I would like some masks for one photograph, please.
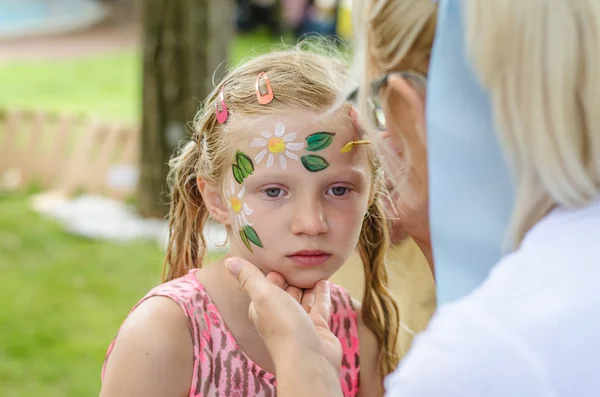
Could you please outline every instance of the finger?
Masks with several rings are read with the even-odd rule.
[[[255,324],[257,324],[257,316],[256,309],[254,304],[255,303],[251,301],[250,306],[249,304],[248,315],[249,319]]]
[[[252,301],[262,300],[268,297],[269,291],[272,291],[274,286],[256,266],[249,262],[237,257],[233,257],[225,260],[225,265],[232,275],[237,279],[240,286],[250,297]]]
[[[363,129],[359,119],[358,111],[353,107],[351,107],[349,111],[349,116],[350,114],[352,124],[355,130],[362,139],[366,133],[364,129]]]
[[[321,280],[315,285],[314,292],[314,303],[310,312],[312,314],[317,315],[324,319],[328,323],[329,321],[331,302],[329,282],[325,280]]]
[[[292,296],[296,301],[300,303],[302,299],[303,294],[303,290],[294,286],[288,286],[285,290],[288,294]]]
[[[300,303],[308,314],[311,310],[314,304],[315,297],[315,293],[314,289],[309,289],[311,290],[305,290],[303,294],[302,299]]]
[[[270,272],[266,277],[268,281],[282,289],[285,289],[287,285],[285,278],[280,274],[275,272]]]

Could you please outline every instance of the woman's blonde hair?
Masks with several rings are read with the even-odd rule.
[[[468,48],[478,74],[490,94],[498,133],[510,159],[516,181],[516,201],[511,226],[511,236],[516,247],[526,233],[552,208],[558,205],[571,208],[584,206],[600,195],[600,61],[600,2],[596,0],[466,0],[465,5],[465,23]]]
[[[358,102],[359,114],[364,115],[368,114],[368,96],[371,90],[371,82],[380,75],[391,72],[412,71],[427,76],[430,56],[435,34],[437,18],[437,3],[431,0],[354,0],[353,12],[356,35],[356,48],[353,67],[350,72],[349,84],[345,87],[346,91],[353,89],[354,81],[359,81]],[[407,140],[401,130],[398,139],[406,149],[403,153],[403,159],[394,159],[397,163],[390,167],[397,192],[403,192],[403,187],[407,186],[409,171],[412,167],[411,151]],[[377,131],[367,118],[361,118],[371,132]]]
[[[324,45],[315,46],[303,43],[294,48],[274,52],[251,59],[227,74],[208,97],[195,117],[192,137],[170,161],[169,185],[171,192],[169,224],[170,237],[165,262],[164,281],[184,276],[191,268],[201,268],[206,252],[206,244],[202,233],[209,214],[197,184],[198,178],[212,185],[221,187],[224,174],[231,166],[231,156],[232,134],[227,134],[226,130],[239,129],[250,118],[254,118],[292,107],[301,108],[320,114],[333,104],[345,81],[345,65],[331,48],[323,53]],[[386,221],[380,202],[383,183],[380,168],[375,157],[370,155],[373,173],[374,195],[363,222],[358,244],[358,250],[364,265],[365,279],[365,289],[362,306],[362,316],[365,323],[374,333],[379,341],[382,354],[379,362],[383,375],[390,372],[397,366],[396,342],[399,325],[399,315],[397,306],[387,287],[387,270],[384,256],[388,246],[388,235]],[[260,105],[257,100],[255,90],[257,75],[266,71],[276,98],[267,106]],[[225,124],[218,124],[214,108],[222,88],[225,102],[229,110],[229,116]],[[349,105],[345,106],[345,113],[350,124]]]

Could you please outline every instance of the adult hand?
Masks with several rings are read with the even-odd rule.
[[[312,290],[302,291],[294,287],[287,287],[288,293],[283,289],[286,285],[282,276],[272,273],[266,277],[256,266],[239,258],[229,258],[224,263],[250,297],[249,317],[253,322],[264,341],[276,367],[279,394],[283,396],[342,396],[339,377],[342,355],[341,343],[328,327],[331,301],[328,281],[320,280]]]

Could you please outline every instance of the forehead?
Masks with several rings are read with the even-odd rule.
[[[256,172],[263,175],[267,173],[272,174],[283,172],[292,173],[301,173],[300,175],[324,176],[339,172],[356,170],[366,174],[369,164],[365,147],[357,147],[349,153],[341,153],[340,149],[347,143],[361,138],[352,125],[349,115],[339,113],[325,117],[315,115],[307,111],[297,110],[275,115],[248,120],[242,130],[232,132],[240,138],[233,142],[235,150],[245,153],[253,160]],[[323,168],[324,163],[328,165]]]

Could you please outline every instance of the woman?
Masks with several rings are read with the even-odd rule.
[[[411,351],[397,372],[388,379],[387,388],[389,396],[595,396],[600,387],[597,359],[600,352],[600,342],[597,333],[600,315],[598,244],[600,240],[600,118],[596,109],[600,100],[600,52],[597,45],[600,39],[600,4],[595,0],[558,0],[551,2],[539,0],[467,0],[465,6],[467,43],[476,72],[490,95],[499,137],[513,170],[516,196],[510,232],[515,250],[499,262],[480,288],[463,299],[439,309],[428,330],[418,337]],[[253,266],[232,259],[228,265],[255,302],[251,314],[267,343],[277,366],[280,395],[288,397],[297,395],[334,396],[339,394],[336,378],[339,350],[326,327],[327,307],[327,288],[323,281],[305,295],[304,300],[314,302],[308,316],[276,286],[265,281]],[[413,126],[422,122],[423,99],[408,75],[394,65],[384,65],[376,55],[373,63],[379,70],[366,70],[365,77],[390,73],[379,91],[389,131],[404,123],[400,143],[403,155],[418,142]],[[306,349],[313,361],[297,362],[293,354],[300,349]],[[291,314],[285,318],[274,318],[269,311],[280,312],[284,308]],[[372,6],[372,1],[367,4],[367,15],[386,8]],[[401,109],[411,109],[400,119]],[[391,0],[376,3],[401,3]]]

